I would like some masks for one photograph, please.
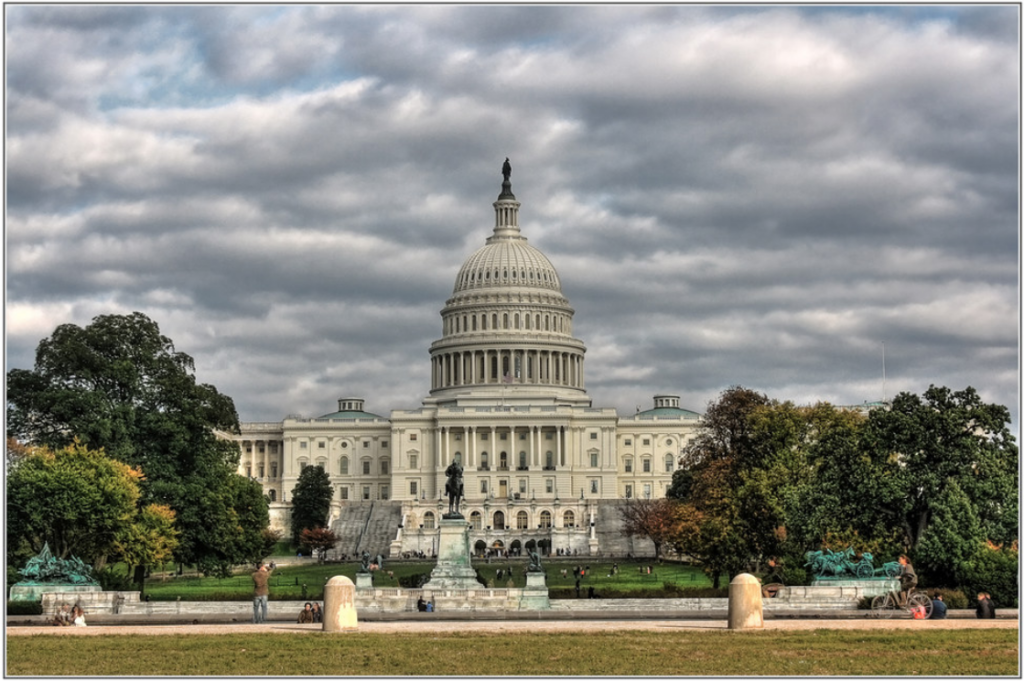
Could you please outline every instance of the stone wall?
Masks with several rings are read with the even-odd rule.
[[[43,614],[48,616],[56,613],[62,603],[73,605],[77,604],[82,607],[86,614],[93,613],[116,614],[124,612],[125,608],[133,604],[140,604],[140,592],[88,591],[55,591],[43,593],[41,601]]]

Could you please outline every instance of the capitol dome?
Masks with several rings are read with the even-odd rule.
[[[494,203],[495,221],[493,232],[482,246],[467,258],[457,275],[452,295],[442,312],[443,337],[431,346],[433,373],[431,396],[439,398],[487,394],[487,387],[502,387],[504,393],[529,390],[535,399],[538,388],[545,387],[553,398],[575,402],[588,401],[583,390],[583,343],[572,337],[572,309],[562,291],[558,273],[547,257],[521,234],[518,222],[519,203],[511,190],[511,168],[506,161],[501,194]]]

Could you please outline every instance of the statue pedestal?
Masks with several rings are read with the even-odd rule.
[[[425,590],[466,589],[478,589],[483,587],[478,581],[470,560],[469,527],[465,519],[441,518],[440,523],[439,538],[437,554],[437,564],[431,573],[430,580],[421,588]]]
[[[545,610],[550,608],[550,602],[548,589],[546,585],[546,575],[542,572],[527,572],[526,577],[526,585],[523,591],[519,609],[530,610]]]
[[[99,585],[38,584],[15,584],[10,589],[9,600],[14,601],[40,601],[44,593],[59,593],[63,594],[76,593],[95,593],[103,590]]]
[[[357,572],[355,585],[357,590],[369,589],[373,590],[373,578],[372,573],[365,573]]]

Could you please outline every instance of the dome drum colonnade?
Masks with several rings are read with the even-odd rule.
[[[501,384],[562,387],[584,391],[583,358],[586,346],[571,335],[573,310],[562,292],[557,272],[543,253],[529,244],[518,228],[519,204],[512,193],[510,180],[506,174],[501,193],[494,203],[495,221],[493,233],[480,248],[465,261],[457,277],[453,294],[442,311],[443,338],[431,345],[432,373],[432,395],[444,394],[445,390]]]

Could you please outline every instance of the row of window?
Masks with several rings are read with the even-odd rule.
[[[497,313],[492,313],[489,318],[486,313],[470,315],[456,315],[445,320],[444,335],[448,334],[475,331],[487,331],[489,324],[491,330],[505,329],[547,331],[553,331],[567,333],[569,317],[564,316],[546,314],[542,315],[538,313],[533,315],[526,313],[521,316],[518,312],[511,315],[503,313],[501,319]]]
[[[486,520],[490,522],[486,529],[502,530],[506,529],[506,514],[501,510],[495,512]],[[524,530],[531,528],[529,513],[521,509],[515,515],[514,519],[515,529]],[[484,517],[480,511],[472,511],[469,520],[471,529],[479,531],[484,529]],[[537,527],[543,529],[552,527],[552,515],[550,511],[544,510],[539,513]],[[436,526],[436,518],[433,512],[428,511],[423,514],[421,527],[425,530],[433,530]],[[576,516],[573,511],[567,510],[562,514],[563,527],[576,527]]]
[[[299,449],[308,449],[308,441],[299,441]],[[363,440],[361,444],[364,449],[368,449],[371,445],[371,441],[367,440]],[[326,441],[317,441],[317,445],[318,449],[326,449]],[[381,448],[388,448],[388,440],[383,440],[379,443]],[[349,445],[348,441],[342,441],[340,445],[342,449],[347,449]]]
[[[484,450],[480,455],[480,463],[477,468],[478,471],[490,471],[490,455]],[[339,475],[350,475],[350,458],[342,456],[339,461]],[[519,455],[517,469],[522,471],[529,470],[528,457],[526,451],[521,451]],[[548,450],[545,454],[543,470],[555,470],[554,454]],[[500,452],[497,461],[498,470],[508,470],[509,464],[507,452]],[[675,456],[670,454],[665,456],[664,463],[666,474],[674,471]],[[390,459],[379,460],[379,475],[390,475]],[[362,475],[371,475],[372,460],[366,458],[360,462]],[[641,461],[641,470],[645,473],[652,473],[652,460],[644,457]],[[590,453],[590,467],[595,468],[599,467],[599,453]],[[624,472],[633,473],[633,459],[628,457],[624,459]],[[418,455],[409,455],[410,469],[418,469]],[[277,463],[271,463],[271,478],[277,478]],[[260,478],[264,477],[264,468],[261,463],[258,468]],[[300,471],[310,464],[300,459]],[[247,476],[252,476],[252,465],[247,465]],[[461,462],[461,452],[455,452],[455,458]],[[318,466],[325,467],[326,461],[317,461]],[[564,454],[561,463],[564,467]]]

